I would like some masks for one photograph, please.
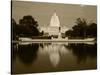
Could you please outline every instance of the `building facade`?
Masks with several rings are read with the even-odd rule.
[[[66,30],[67,32],[68,28],[64,27],[61,27],[60,21],[58,16],[57,16],[56,12],[52,15],[49,26],[39,28],[41,29],[41,31],[45,32],[43,33],[49,36],[58,36],[60,34],[64,34]]]

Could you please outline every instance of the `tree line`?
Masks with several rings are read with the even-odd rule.
[[[65,35],[69,37],[70,38],[95,38],[96,40],[97,36],[97,24],[95,23],[89,23],[89,25],[85,19],[78,18],[77,20],[76,18],[76,25],[73,26],[72,29],[69,30],[65,32]]]
[[[30,15],[26,15],[28,16],[23,16],[23,18],[19,20],[19,24],[17,24],[15,20],[12,18],[11,22],[12,20],[11,26],[12,24],[11,28],[12,26],[11,30],[12,28],[12,36],[13,34],[12,38],[13,40],[17,40],[19,36],[20,37],[23,37],[21,36],[25,37],[40,36],[41,36],[45,33],[42,31],[43,32],[39,32],[38,25],[39,27],[38,22],[34,19],[35,18]],[[73,39],[78,38],[85,38],[90,37],[97,38],[97,24],[95,23],[90,23],[88,24],[85,19],[78,18],[77,20],[76,18],[76,25],[73,26],[72,29],[69,30],[65,32],[65,36],[71,38],[75,38]],[[42,38],[44,38],[43,36]]]
[[[21,19],[19,20],[19,24],[17,24],[15,20],[12,18],[12,30],[13,38],[12,36],[13,40],[17,40],[17,38],[21,36],[28,37],[34,36],[38,36],[40,32],[39,33],[38,26],[38,22],[36,21],[35,20],[32,16],[28,15],[26,16],[25,16]]]

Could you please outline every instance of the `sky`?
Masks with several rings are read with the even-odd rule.
[[[72,28],[73,25],[74,27],[77,18],[83,18],[87,20],[87,22],[92,22],[97,23],[97,7],[93,5],[82,5],[70,4],[66,4],[50,3],[36,2],[32,2],[18,1],[13,1],[12,4],[12,19],[13,17],[18,24],[20,22],[18,21],[24,17],[22,16],[31,15],[34,17],[34,18],[38,23],[40,27],[48,26],[50,25],[50,21],[52,16],[54,13],[55,11],[57,15],[59,17],[60,23],[62,27]]]

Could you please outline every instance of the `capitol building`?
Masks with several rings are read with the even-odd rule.
[[[56,13],[55,11],[51,18],[49,26],[45,26],[40,28],[41,29],[39,30],[44,32],[44,35],[49,36],[57,36],[57,38],[60,34],[60,36],[64,36],[66,30],[67,32],[68,28],[64,27],[61,26],[59,18]]]

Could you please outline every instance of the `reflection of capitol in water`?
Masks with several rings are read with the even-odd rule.
[[[70,52],[63,46],[65,45],[60,44],[58,44],[54,43],[56,44],[52,43],[50,44],[48,44],[43,47],[44,48],[39,49],[40,51],[40,53],[45,54],[47,54],[49,57],[51,64],[55,67],[58,65],[61,59],[61,55],[62,57],[65,53],[66,54]]]
[[[94,44],[93,45],[89,44],[79,43],[74,43],[58,42],[43,43],[45,42],[41,43],[21,43],[19,44],[13,43],[12,50],[12,57],[11,55],[12,59],[12,72],[15,73],[21,73],[28,72],[26,73],[45,72],[56,71],[60,70],[63,71],[72,70],[85,69],[89,68],[92,69],[96,69],[97,63],[96,59],[97,55],[96,46],[98,45]]]

